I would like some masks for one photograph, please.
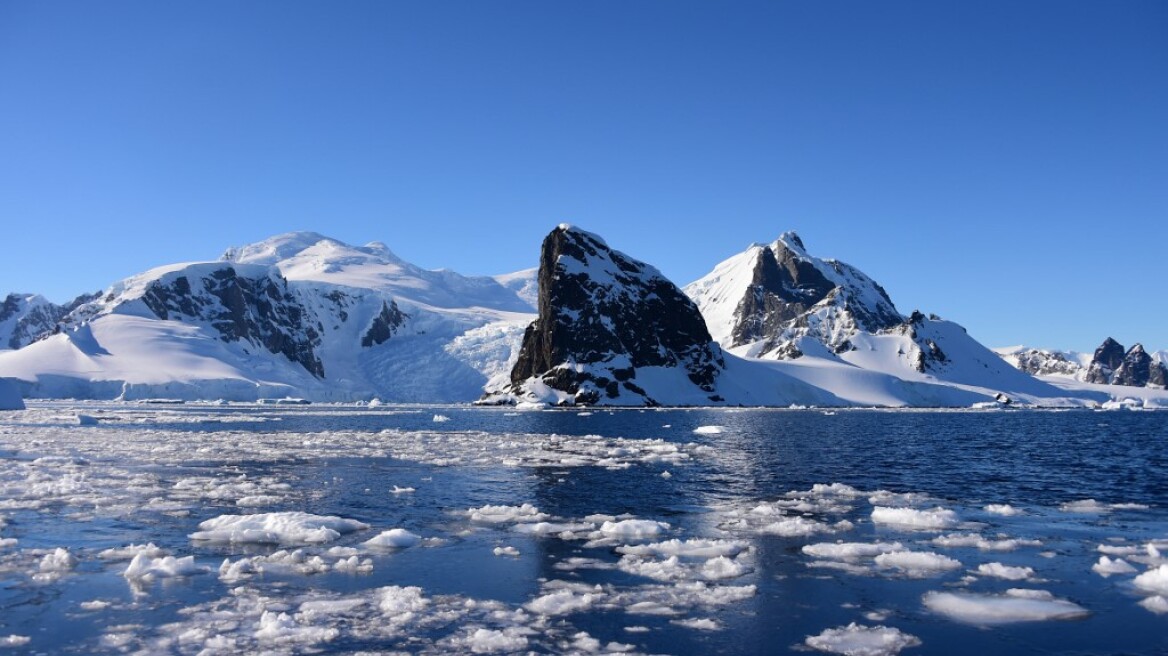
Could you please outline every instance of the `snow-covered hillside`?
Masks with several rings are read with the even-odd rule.
[[[858,370],[883,374],[901,382],[963,390],[973,395],[993,397],[1000,393],[1012,399],[1063,404],[1066,392],[1015,369],[974,339],[958,324],[916,312],[907,317],[899,313],[885,289],[858,269],[840,261],[813,257],[798,236],[789,232],[770,244],[756,244],[717,265],[711,273],[684,288],[702,310],[712,335],[730,353],[749,359],[784,361],[800,364],[789,371],[817,370],[834,371],[840,365],[858,381],[869,374],[853,373]],[[912,394],[892,395],[905,405],[957,405],[934,390],[921,394],[919,388]],[[847,384],[828,386],[846,398],[868,398],[860,389]]]
[[[1148,352],[1139,342],[1128,350],[1109,336],[1092,354],[1069,351],[1058,351],[1020,346],[995,349],[996,353],[1008,363],[1022,371],[1060,384],[1081,383],[1127,387],[1144,387],[1163,390],[1168,384],[1168,351]]]
[[[321,400],[451,401],[474,400],[491,377],[507,372],[525,325],[532,319],[532,306],[518,294],[529,284],[521,273],[506,278],[511,288],[489,277],[466,277],[450,271],[428,271],[403,261],[379,243],[357,248],[313,233],[291,233],[229,251],[220,261],[163,266],[114,284],[98,299],[81,305],[57,321],[64,329],[19,350],[0,353],[0,375],[24,380],[25,394],[36,397],[141,398],[157,397],[250,399],[289,395]]]

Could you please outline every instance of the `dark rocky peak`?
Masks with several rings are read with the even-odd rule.
[[[1115,371],[1122,363],[1125,357],[1124,347],[1109,336],[1095,351],[1086,376],[1086,381],[1099,384],[1110,384]]]
[[[1150,384],[1163,386],[1165,377],[1163,367],[1159,362],[1155,362],[1141,344],[1137,343],[1124,355],[1121,362],[1115,369],[1111,379],[1111,384],[1130,386],[1145,387]]]
[[[286,281],[261,269],[249,267],[243,275],[230,263],[215,265],[195,265],[161,277],[146,284],[141,299],[145,306],[161,320],[171,319],[191,323],[207,323],[226,342],[246,341],[298,363],[315,376],[324,377],[323,365],[313,349],[319,345],[322,326],[311,318],[303,306],[288,288]]]
[[[92,300],[96,295],[83,295],[64,305],[56,305],[38,294],[13,294],[6,296],[0,304],[0,348],[18,349],[50,335],[58,330],[58,325],[65,319],[67,315],[81,305]]]
[[[695,304],[655,268],[611,248],[598,236],[568,225],[560,225],[543,240],[539,272],[538,318],[526,330],[518,360],[511,373],[512,393],[523,395],[534,379],[580,403],[610,402],[620,398],[637,398],[649,405],[659,401],[637,381],[637,369],[644,367],[676,368],[711,401],[721,400],[714,394],[714,381],[724,366],[720,349],[714,344]]]

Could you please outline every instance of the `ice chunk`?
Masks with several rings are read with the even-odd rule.
[[[1134,578],[1133,583],[1138,588],[1161,595],[1168,595],[1168,564],[1163,564]]]
[[[502,547],[495,547],[493,550],[493,554],[497,556],[509,556],[516,557],[520,555],[520,553],[518,549],[512,546],[504,546]]]
[[[691,629],[703,631],[718,631],[723,629],[723,625],[711,618],[688,618],[690,619],[671,620],[670,623],[680,626]]]
[[[693,433],[703,435],[710,435],[721,434],[724,430],[722,426],[714,425],[705,425],[697,427],[693,431]]]
[[[444,423],[450,421],[450,417],[440,414],[435,414],[431,420],[435,423]]]
[[[628,519],[614,522],[608,520],[602,524],[599,530],[605,536],[622,539],[642,539],[655,537],[671,527],[668,523],[649,520]]]
[[[167,555],[167,551],[151,542],[143,545],[130,544],[125,547],[106,549],[98,553],[98,558],[105,560],[129,560],[140,554],[153,558],[157,558]]]
[[[989,504],[984,507],[984,511],[994,514],[1005,516],[1014,516],[1022,514],[1022,511],[1008,504]]]
[[[484,523],[538,522],[549,518],[549,515],[540,512],[538,508],[528,503],[517,506],[495,505],[486,505],[479,508],[472,508],[466,512],[472,521]]]
[[[380,589],[380,595],[379,608],[393,623],[400,624],[407,622],[414,618],[415,614],[425,609],[429,604],[429,600],[423,597],[421,588],[413,586],[408,587],[394,586],[388,586]]]
[[[525,651],[528,645],[528,639],[524,633],[524,629],[517,627],[509,627],[502,630],[495,630],[483,628],[478,628],[461,640],[461,644],[468,648],[472,653],[488,653]]]
[[[922,598],[926,608],[957,621],[980,625],[987,625],[1035,621],[1079,619],[1089,614],[1086,609],[1070,601],[1055,598],[1047,591],[1012,589],[1001,595],[942,592],[928,592]]]
[[[165,578],[183,576],[198,573],[204,570],[195,565],[193,556],[178,558],[171,556],[166,556],[159,558],[154,558],[141,551],[132,560],[123,575],[126,579],[148,581],[158,578]]]
[[[1160,595],[1155,595],[1144,599],[1139,602],[1140,605],[1151,612],[1158,614],[1168,614],[1168,598]]]
[[[859,625],[853,622],[847,626],[825,630],[819,635],[806,638],[805,645],[820,651],[848,656],[894,656],[904,649],[921,645],[921,641],[916,637],[902,632],[895,628],[882,626],[868,627]]]
[[[954,526],[957,522],[957,517],[954,511],[939,507],[928,510],[920,510],[913,508],[876,506],[871,513],[872,522],[880,524],[885,524],[918,529],[942,529]]]
[[[255,635],[256,639],[284,644],[297,644],[308,645],[334,640],[339,634],[339,630],[331,627],[320,627],[300,625],[297,621],[285,613],[265,610],[261,616]]]
[[[542,615],[562,615],[586,610],[603,597],[603,593],[578,593],[569,588],[548,593],[534,599],[524,606],[528,611]]]
[[[78,561],[67,549],[61,548],[56,548],[55,550],[45,555],[40,562],[38,568],[41,573],[61,573],[70,571],[77,565]]]
[[[24,636],[13,634],[0,638],[0,647],[16,647],[23,646],[29,643],[32,639],[28,636]]]
[[[925,576],[940,572],[962,568],[962,564],[957,560],[931,552],[897,551],[895,552],[881,554],[875,557],[876,565],[883,568],[892,568],[900,570],[911,576]]]
[[[1008,566],[998,562],[980,564],[976,572],[981,575],[1007,580],[1016,581],[1026,580],[1032,578],[1035,572],[1032,568],[1023,566]]]
[[[702,566],[701,571],[702,576],[709,580],[719,580],[739,577],[748,572],[749,568],[744,565],[736,559],[731,559],[724,556],[719,556],[710,559]]]
[[[904,550],[900,542],[894,543],[818,543],[804,546],[802,550],[804,554],[817,558],[822,558],[836,560],[854,560],[867,557],[874,557],[879,555]]]
[[[1098,562],[1092,566],[1092,571],[1102,576],[1107,577],[1114,574],[1129,574],[1138,571],[1130,564],[1121,558],[1112,559],[1105,555],[1100,557]]]
[[[412,493],[416,491],[414,487],[401,487],[394,485],[391,491],[391,493],[396,495]]]
[[[399,528],[384,531],[378,535],[362,543],[365,547],[384,548],[408,548],[416,545],[421,541],[421,537],[409,531]]]
[[[684,540],[673,539],[666,541],[642,545],[617,547],[616,551],[623,554],[630,554],[644,556],[665,556],[672,555],[709,558],[719,556],[734,556],[748,549],[750,545],[745,541],[709,539],[692,539]]]
[[[230,543],[285,544],[314,544],[334,541],[344,534],[368,528],[368,524],[354,520],[333,516],[322,516],[296,511],[241,515],[223,515],[203,522],[198,526],[201,530],[190,535],[191,539],[199,541]]]

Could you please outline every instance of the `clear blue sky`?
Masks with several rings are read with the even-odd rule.
[[[849,261],[882,282],[904,313],[918,307],[958,321],[985,343],[1092,349],[1106,336],[1168,348],[1165,249],[1168,244],[1168,3],[1162,1],[796,2],[434,2],[156,2],[51,2],[0,1],[0,219],[4,228],[0,290],[42,292],[57,302],[159,264],[217,257],[224,249],[290,230],[315,230],[354,244],[380,240],[416,264],[478,275],[535,266],[540,239],[558,222],[573,221],[685,284],[745,247],[795,228],[813,253]]]

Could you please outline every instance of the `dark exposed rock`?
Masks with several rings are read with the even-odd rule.
[[[83,304],[95,299],[99,294],[84,294],[63,305],[56,305],[38,296],[25,294],[9,294],[0,305],[0,324],[9,323],[11,330],[0,337],[0,346],[13,349],[18,349],[53,334],[58,330],[58,324],[71,312]]]
[[[1110,384],[1114,373],[1122,363],[1125,357],[1124,347],[1109,336],[1095,352],[1086,375],[1086,381],[1091,383]]]
[[[392,300],[387,303],[383,303],[381,312],[376,317],[361,341],[362,347],[368,347],[381,344],[388,340],[402,325],[407,317],[405,313],[401,312],[396,303]]]
[[[226,265],[197,278],[194,286],[185,274],[166,282],[160,279],[150,282],[141,299],[159,319],[204,321],[210,324],[225,342],[247,341],[299,364],[316,377],[324,378],[323,365],[313,349],[320,344],[321,327],[308,321],[305,310],[287,288],[287,283],[281,278],[266,276],[255,278],[240,276],[234,267]]]
[[[812,337],[837,353],[849,351],[852,344],[844,344],[849,336],[859,331],[874,333],[892,328],[904,321],[884,289],[857,269],[839,261],[817,259],[807,254],[802,241],[794,232],[788,232],[769,245],[755,245],[749,251],[750,279],[744,290],[732,292],[737,296],[725,297],[724,288],[705,279],[687,288],[705,311],[726,303],[735,303],[726,337],[721,337],[724,346],[733,347],[762,343],[754,352],[759,355],[773,355],[785,351],[788,344],[802,337]]]
[[[683,370],[691,383],[705,392],[714,392],[716,378],[724,366],[720,350],[713,342],[695,304],[655,269],[610,248],[595,235],[567,226],[560,226],[551,232],[542,244],[539,275],[538,318],[525,331],[520,354],[511,374],[512,390],[518,393],[529,379],[538,379],[551,388],[573,395],[577,403],[594,403],[617,396],[622,388],[642,397],[645,404],[656,403],[635,380],[638,367],[675,367]]]
[[[1070,361],[1061,353],[1032,348],[1023,350],[1013,354],[1017,368],[1032,375],[1054,375],[1073,376],[1083,368],[1078,363]]]
[[[1118,385],[1143,387],[1148,385],[1152,376],[1153,367],[1160,369],[1160,364],[1153,362],[1151,357],[1145,350],[1142,345],[1137,343],[1124,355],[1122,360],[1112,373],[1111,384]]]

